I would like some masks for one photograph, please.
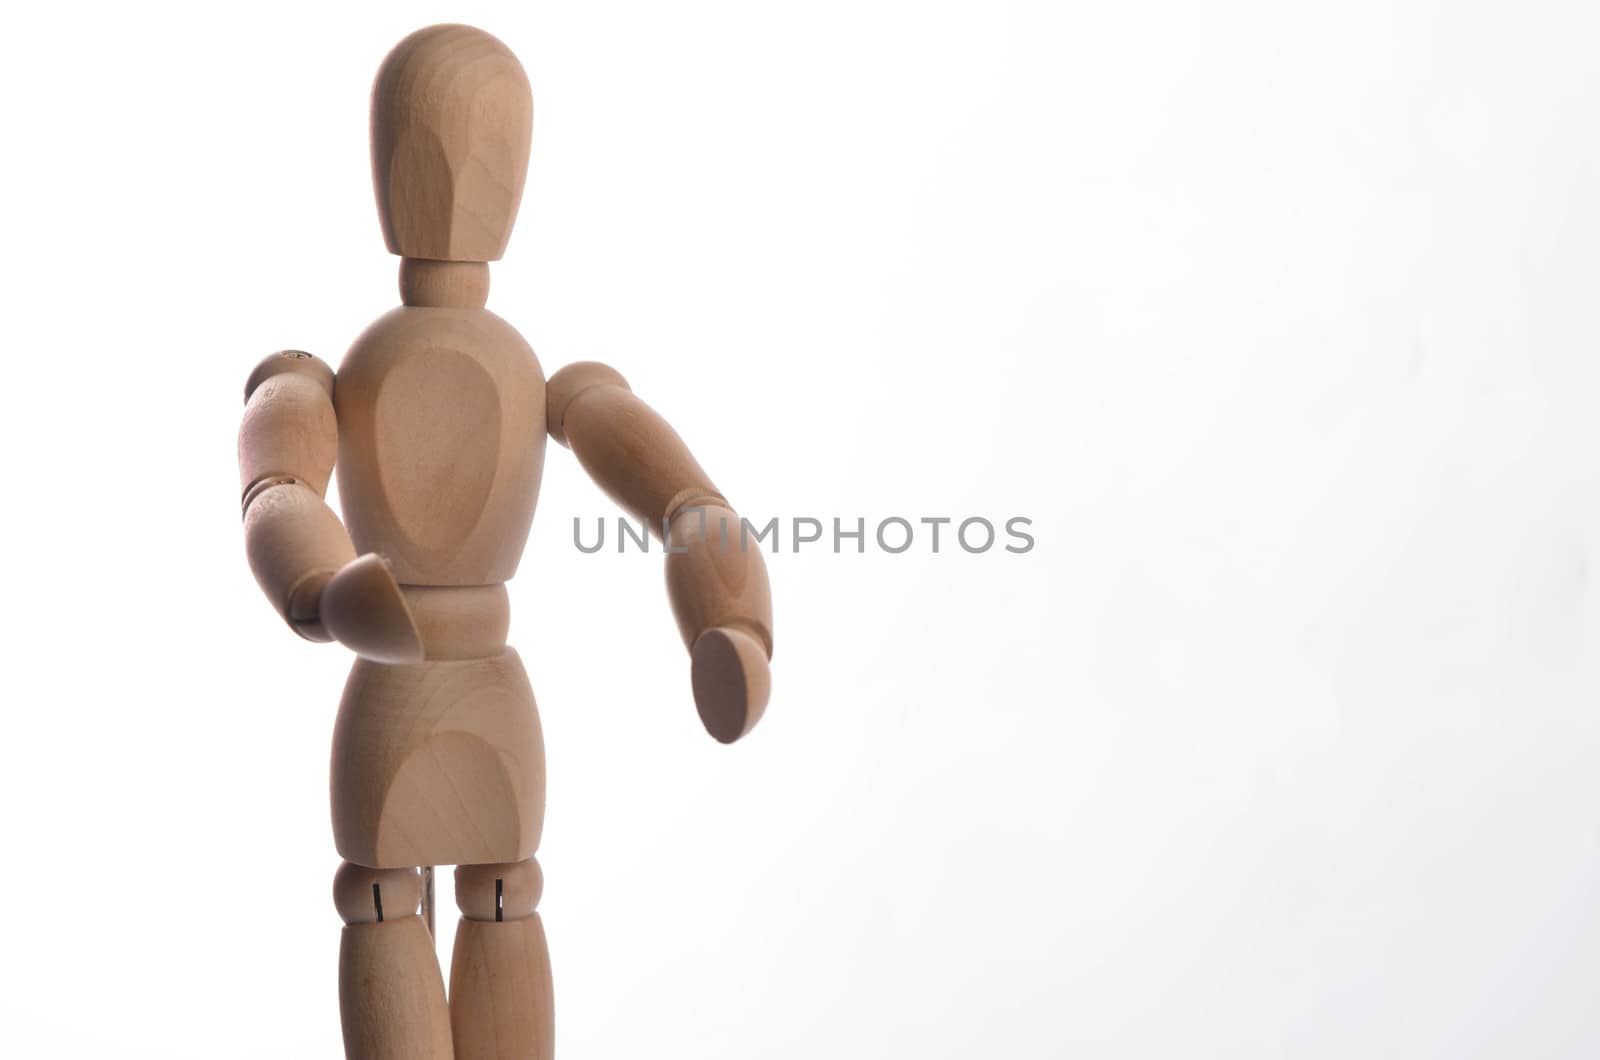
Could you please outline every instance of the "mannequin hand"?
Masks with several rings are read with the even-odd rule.
[[[708,732],[722,743],[732,743],[750,731],[765,711],[770,691],[769,647],[771,643],[772,611],[767,575],[760,550],[747,547],[737,515],[722,505],[705,504],[684,510],[672,520],[667,537],[666,578],[669,597],[680,633],[690,651],[692,687],[699,715]]]
[[[423,645],[413,618],[392,572],[380,556],[369,552],[349,562],[336,572],[323,589],[318,607],[321,624],[330,636],[366,659],[387,663],[409,663],[423,659]]]
[[[763,646],[755,637],[735,627],[713,627],[700,634],[692,645],[691,680],[698,713],[708,732],[720,742],[731,743],[750,731],[763,714],[770,695],[770,668]]]

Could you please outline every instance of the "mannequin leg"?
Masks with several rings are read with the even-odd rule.
[[[547,946],[541,919],[535,910],[542,890],[542,875],[535,859],[512,864],[461,866],[456,871],[457,902],[462,913],[453,953],[450,988],[450,1015],[457,1060],[552,1060],[554,1047],[552,982]]]
[[[452,1060],[452,1046],[444,986],[432,940],[418,912],[422,884],[417,869],[370,869],[346,862],[335,876],[335,903],[346,924],[342,934],[339,969],[341,1018],[347,1060]]]

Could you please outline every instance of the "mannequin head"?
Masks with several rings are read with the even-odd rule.
[[[532,124],[532,97],[526,76],[516,57],[496,37],[464,25],[440,25],[421,29],[401,41],[383,61],[374,84],[371,112],[371,140],[374,186],[385,241],[390,251],[406,257],[450,261],[493,261],[503,255],[518,209],[526,175]]]

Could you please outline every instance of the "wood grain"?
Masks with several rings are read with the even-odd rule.
[[[535,853],[543,826],[545,783],[543,740],[532,692],[518,655],[508,649],[491,659],[431,660],[399,667],[358,659],[351,672],[335,723],[331,783],[335,845],[344,859],[375,867],[519,862]]]
[[[401,590],[422,637],[426,657],[430,659],[470,659],[497,657],[505,648],[510,619],[509,596],[505,584],[483,586],[404,586]]]
[[[772,612],[770,588],[759,544],[744,539],[738,514],[723,506],[708,506],[683,510],[671,521],[667,542],[666,575],[668,594],[682,639],[689,648],[703,632],[716,626],[741,628],[757,640],[769,658],[772,644]]]
[[[403,305],[417,307],[482,308],[486,302],[490,285],[490,276],[487,264],[479,262],[439,261],[415,258],[403,258],[400,265],[399,286]]]
[[[347,1060],[450,1060],[453,1054],[450,1019],[442,976],[432,942],[420,916],[412,915],[378,922],[349,924],[343,929],[339,961],[340,1011]]]
[[[359,550],[385,555],[400,583],[408,585],[488,585],[508,581],[516,571],[534,513],[544,458],[544,380],[535,354],[511,326],[487,310],[401,307],[380,318],[357,340],[341,364],[335,394],[339,433],[337,481],[350,533]]]
[[[321,590],[339,569],[355,558],[355,551],[340,521],[315,492],[295,479],[268,482],[268,487],[250,493],[244,519],[246,553],[252,574],[281,617],[306,639],[325,641],[332,638],[319,621]]]
[[[248,400],[239,433],[238,458],[242,494],[247,494],[252,486],[267,476],[286,476],[300,480],[320,497],[325,494],[337,453],[338,431],[331,395],[315,378],[305,374],[285,371],[263,380]]]
[[[550,381],[550,389],[562,395],[557,431],[593,480],[634,519],[645,521],[659,538],[666,519],[676,508],[691,503],[726,503],[670,424],[622,384],[620,375],[600,365],[582,363],[561,369]],[[617,380],[611,382],[601,368]]]
[[[524,190],[532,128],[532,97],[525,73],[510,49],[486,32],[462,25],[438,25],[419,30],[401,41],[383,61],[373,87],[371,107],[371,145],[373,180],[385,242],[391,252],[409,257],[443,260],[494,261],[503,255]]]
[[[457,1060],[551,1060],[554,1053],[553,989],[547,943],[541,919],[536,913],[527,917],[498,923],[463,918],[458,925],[451,967],[450,1014]]]

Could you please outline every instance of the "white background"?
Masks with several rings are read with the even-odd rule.
[[[389,45],[423,23],[468,20],[502,36],[528,67],[536,98],[535,153],[521,220],[489,301],[530,339],[548,372],[577,358],[610,360],[681,431],[738,507],[755,517],[1028,516],[1038,543],[1030,554],[786,552],[770,559],[778,610],[773,706],[747,744],[724,749],[700,731],[656,556],[577,553],[571,523],[614,511],[563,450],[551,447],[540,518],[513,590],[514,632],[540,700],[551,765],[544,908],[557,978],[559,1055],[570,1058],[1591,1057],[1600,1052],[1600,742],[1593,587],[1600,476],[1600,11],[1566,3],[852,3],[681,3],[29,5],[7,15],[4,114],[6,734],[0,741],[0,1055],[7,1057],[338,1057],[326,746],[347,656],[290,636],[251,583],[242,554],[232,445],[245,373],[268,351],[301,346],[332,360],[397,297],[370,200],[365,121],[369,80]]]

